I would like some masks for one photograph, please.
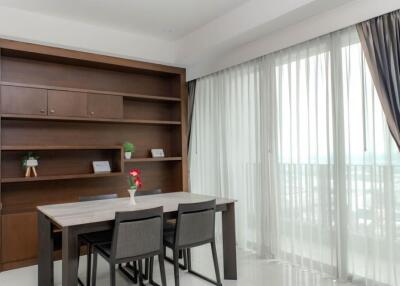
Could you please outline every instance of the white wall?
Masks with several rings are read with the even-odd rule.
[[[275,31],[264,36],[260,36],[257,40],[244,44],[205,58],[203,56],[202,61],[192,64],[187,67],[187,80],[197,78],[258,57],[311,39],[355,24],[363,21],[392,11],[400,8],[400,0],[356,0],[340,6],[336,8],[309,18],[301,22],[280,30]]]
[[[52,16],[39,14],[21,10],[0,6],[0,37],[2,38],[22,41],[89,52],[132,59],[148,61],[158,63],[175,64],[175,43],[142,35],[124,32],[104,27],[97,26]]]

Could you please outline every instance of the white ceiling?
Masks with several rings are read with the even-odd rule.
[[[76,20],[85,23],[111,27],[119,30],[150,35],[154,37],[171,40],[176,40],[202,26],[248,0],[0,0],[0,5],[63,18]]]
[[[337,30],[400,8],[400,0],[207,0],[0,0],[0,38],[4,38],[126,58],[183,67],[187,68],[187,79],[197,78],[208,74]]]

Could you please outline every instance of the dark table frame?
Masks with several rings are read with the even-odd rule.
[[[83,224],[65,227],[62,227],[62,286],[77,286],[78,264],[78,235],[99,231],[112,229],[114,222],[113,220],[87,224]],[[54,286],[54,271],[53,256],[54,246],[53,231],[54,227],[60,227],[50,218],[38,210],[38,241],[39,245],[38,252],[38,286]],[[222,213],[223,248],[224,272],[224,279],[229,280],[237,280],[236,238],[235,229],[235,203],[217,204],[217,211]],[[176,217],[177,211],[163,213],[169,217]]]

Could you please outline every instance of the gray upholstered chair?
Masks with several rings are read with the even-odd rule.
[[[143,261],[134,261],[131,263],[126,263],[126,267],[131,269],[133,273],[133,275],[132,279],[134,283],[137,283],[137,276],[139,267],[138,266],[138,262],[140,265]],[[162,194],[162,190],[160,189],[153,189],[155,190],[141,191],[137,191],[135,194],[136,197],[151,195]],[[145,259],[145,269],[143,277],[146,280],[150,279],[149,278],[149,273],[150,259]],[[127,274],[124,270],[122,264],[119,264],[119,269],[126,274]],[[141,264],[140,267],[142,267]]]
[[[164,234],[164,245],[167,247],[172,249],[173,253],[174,272],[175,280],[175,285],[179,286],[179,251],[183,251],[184,255],[187,256],[187,264],[188,272],[197,276],[213,284],[220,286],[221,282],[215,243],[215,220],[216,200],[190,204],[180,204],[178,208],[178,213],[176,227],[176,231],[167,233]],[[216,278],[216,281],[215,281],[196,272],[192,269],[191,262],[190,248],[210,243],[213,259]]]
[[[116,212],[112,242],[94,246],[94,254],[92,278],[93,278],[93,286],[96,286],[97,259],[99,253],[109,263],[110,269],[110,285],[115,286],[116,281],[115,276],[115,265],[132,261],[140,261],[149,257],[153,263],[154,256],[158,256],[161,276],[161,285],[166,286],[166,282],[164,262],[163,239],[163,207],[153,208],[153,209],[125,212]],[[142,274],[141,263],[139,263],[139,272],[140,282],[142,285]],[[157,285],[155,282],[153,285]]]
[[[103,232],[98,232],[80,235],[79,238],[79,246],[85,245],[87,250],[87,259],[86,280],[86,285],[89,286],[91,285],[91,262],[93,247],[98,244],[111,241],[112,237],[112,231],[101,231]],[[92,201],[112,199],[117,198],[117,194],[106,194],[108,195],[89,196],[79,197],[80,202]],[[78,276],[78,283],[83,286],[84,284]],[[80,255],[80,246],[78,249]],[[79,259],[78,262],[79,265]]]

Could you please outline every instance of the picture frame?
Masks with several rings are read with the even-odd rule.
[[[151,152],[152,158],[161,158],[165,157],[165,154],[163,149],[159,148],[157,149],[151,149]]]
[[[111,171],[111,169],[109,161],[94,161],[92,162],[93,166],[93,170],[95,174],[104,173],[110,173]]]

